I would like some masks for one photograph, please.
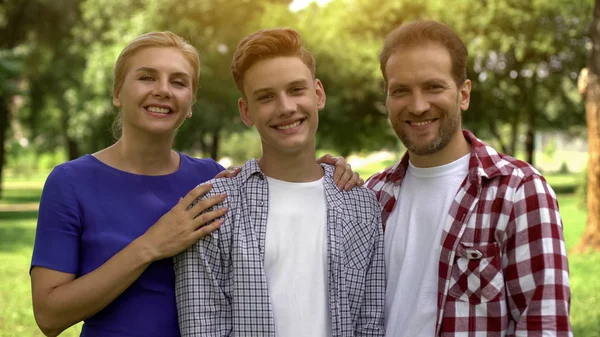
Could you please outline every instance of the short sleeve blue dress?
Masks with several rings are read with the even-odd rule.
[[[224,168],[211,159],[197,159],[180,153],[181,160],[179,169],[171,174],[159,176],[144,176],[121,171],[103,163],[90,154],[56,166],[47,179],[41,197],[33,256],[31,266],[38,266],[82,276],[96,269],[142,234],[194,187],[212,178]],[[171,258],[153,262],[128,289],[107,307],[84,322],[81,335],[87,337],[172,337],[179,336],[174,286],[174,272]]]

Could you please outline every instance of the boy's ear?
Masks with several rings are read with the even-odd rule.
[[[326,101],[326,95],[322,83],[319,79],[315,79],[315,90],[317,97],[317,104],[318,110],[320,110],[324,109]]]
[[[241,118],[245,125],[249,127],[253,125],[254,125],[254,123],[251,119],[247,102],[242,98],[238,98],[238,107]]]

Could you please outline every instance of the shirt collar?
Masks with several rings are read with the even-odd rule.
[[[504,160],[502,155],[479,139],[471,132],[467,130],[462,130],[463,135],[472,148],[469,163],[469,171],[468,176],[470,181],[480,183],[483,178],[490,179],[497,176],[510,175],[510,171],[507,167],[508,162]],[[390,181],[395,184],[400,184],[406,173],[409,163],[409,156],[407,151],[400,161],[390,168],[384,179]]]
[[[239,178],[241,179],[242,183],[246,183],[248,179],[254,176],[264,179],[265,177],[264,173],[261,170],[256,159],[252,158],[244,163],[239,174]],[[325,185],[333,185],[333,179],[327,179],[328,178],[332,178],[335,168],[334,166],[325,164],[320,164],[323,169],[324,169]]]

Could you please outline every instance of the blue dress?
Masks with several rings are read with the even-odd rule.
[[[96,269],[142,234],[194,187],[214,177],[223,167],[211,159],[196,159],[180,153],[181,162],[180,167],[175,173],[161,176],[146,176],[124,172],[104,164],[90,154],[56,166],[47,179],[41,197],[32,264],[63,272],[82,276]],[[105,308],[84,322],[81,335],[87,337],[123,337],[127,336],[162,337],[179,336],[174,285],[174,272],[171,258],[153,262],[130,287]]]

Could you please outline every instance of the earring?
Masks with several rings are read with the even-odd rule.
[[[187,114],[189,119],[190,118],[192,117],[192,113],[190,112]]]

